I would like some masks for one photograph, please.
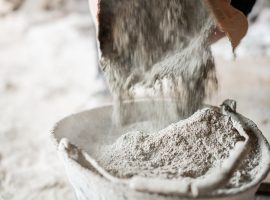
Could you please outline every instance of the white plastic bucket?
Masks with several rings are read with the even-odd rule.
[[[93,158],[98,145],[106,143],[111,143],[122,134],[120,133],[111,133],[112,123],[111,117],[112,113],[112,106],[110,105],[93,109],[69,116],[59,122],[55,127],[52,134],[56,145],[57,145],[59,154],[62,159],[70,182],[74,190],[78,200],[153,200],[189,200],[193,197],[185,197],[174,194],[161,194],[158,192],[153,192],[139,191],[134,189],[128,185],[121,182],[113,181],[105,176],[106,171],[99,167],[98,163]],[[269,171],[270,165],[270,149],[268,143],[255,124],[242,116],[244,121],[255,134],[258,140],[260,147],[261,154],[260,171],[252,182],[240,188],[233,190],[228,193],[221,194],[214,196],[197,197],[196,200],[250,200],[254,198],[255,193],[261,182],[266,176]],[[144,112],[150,106],[149,102],[145,101],[132,104],[134,110],[136,110],[136,114],[141,113],[139,120],[145,120],[150,117],[154,113]]]

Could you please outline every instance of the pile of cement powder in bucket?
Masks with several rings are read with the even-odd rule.
[[[196,178],[202,177],[210,173],[215,168],[219,168],[222,164],[223,160],[229,157],[232,150],[237,142],[245,140],[234,127],[230,117],[212,109],[206,108],[196,112],[194,115],[187,119],[171,125],[164,129],[155,133],[148,133],[140,131],[132,131],[123,135],[112,144],[103,146],[99,160],[101,164],[108,172],[117,177],[122,178],[130,178],[134,176],[171,179]],[[255,176],[258,169],[255,167],[259,165],[258,145],[256,139],[252,138],[252,149],[247,150],[250,151],[235,171],[226,186],[229,187],[238,187],[251,181]]]
[[[157,0],[121,0],[117,1],[113,0],[101,0],[99,4],[99,11],[98,15],[99,27],[99,32],[98,36],[100,51],[100,65],[106,76],[110,88],[114,97],[116,114],[114,118],[121,123],[121,117],[124,111],[121,103],[125,100],[133,100],[136,96],[136,88],[140,87],[147,88],[154,88],[155,92],[154,96],[168,96],[175,99],[177,112],[182,115],[188,116],[197,110],[202,104],[206,94],[216,88],[217,82],[214,61],[211,53],[209,41],[209,35],[212,31],[215,24],[205,3],[203,0],[175,0],[171,1]],[[145,97],[153,95],[148,93]]]

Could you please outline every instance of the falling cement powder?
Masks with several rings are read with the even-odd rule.
[[[99,28],[100,64],[106,76],[115,101],[116,121],[123,122],[123,108],[122,104],[124,100],[132,100],[136,95],[138,87],[149,88],[153,88],[155,92],[154,97],[167,95],[166,96],[176,100],[176,110],[182,116],[188,116],[198,109],[201,105],[207,93],[211,90],[216,87],[217,83],[213,58],[210,49],[208,41],[209,34],[212,30],[214,23],[203,0],[172,0],[168,1],[160,0],[117,0],[102,0],[99,5],[100,7],[98,16],[99,24]],[[151,96],[152,94],[145,95]]]
[[[208,174],[215,168],[219,168],[224,160],[229,157],[232,150],[237,142],[245,140],[233,125],[230,117],[222,114],[214,109],[205,108],[197,112],[188,119],[176,123],[156,133],[148,133],[137,131],[130,132],[121,136],[113,145],[107,145],[102,147],[102,155],[99,160],[102,166],[111,174],[120,178],[129,178],[135,176],[162,178],[171,179],[198,178]],[[238,170],[235,171],[233,176],[227,185],[229,187],[237,187],[251,180],[254,176],[259,159],[258,152],[254,151],[258,145],[256,140],[252,139],[252,143],[253,149],[249,150],[248,158],[245,158]]]

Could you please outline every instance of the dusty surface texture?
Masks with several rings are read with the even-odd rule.
[[[71,113],[84,109],[86,104],[97,105],[90,96],[101,89],[96,78],[97,74],[94,38],[89,36],[95,32],[91,27],[90,15],[77,13],[64,14],[60,13],[38,13],[38,15],[28,15],[20,13],[0,18],[0,77],[0,105],[1,109],[0,126],[0,199],[6,200],[19,199],[23,200],[52,199],[74,199],[73,193],[68,183],[56,153],[56,149],[52,144],[49,138],[49,134],[56,121]]]
[[[29,12],[34,13],[32,12],[49,11],[59,11],[67,13],[74,11],[87,12],[88,10],[88,2],[85,0],[0,0],[0,16],[5,16],[10,14],[10,13],[19,11],[22,12]]]
[[[15,14],[4,18],[0,18],[0,97],[0,108],[1,112],[0,121],[0,199],[9,200],[33,200],[42,199],[47,200],[74,199],[73,192],[65,176],[61,163],[58,159],[55,148],[50,141],[48,134],[56,121],[69,114],[75,112],[95,106],[103,102],[96,93],[104,88],[100,80],[96,79],[97,71],[95,63],[96,59],[93,28],[88,14],[73,13],[69,14],[39,13],[32,16]],[[265,12],[263,18],[250,28],[247,39],[240,45],[239,52],[240,56],[233,62],[228,49],[224,48],[225,40],[217,45],[220,49],[216,58],[219,81],[219,92],[210,102],[219,105],[224,99],[229,98],[235,99],[238,103],[238,111],[256,122],[270,141],[270,64],[269,11]],[[268,197],[261,197],[262,200]]]

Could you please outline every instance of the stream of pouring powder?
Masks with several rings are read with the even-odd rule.
[[[125,112],[131,112],[123,108],[123,101],[136,99],[136,88],[140,87],[147,91],[146,88],[153,88],[152,93],[145,96],[164,97],[174,99],[176,103],[175,112],[182,116],[188,116],[198,109],[202,104],[204,99],[208,92],[213,90],[217,85],[217,81],[215,73],[215,67],[208,41],[209,34],[212,30],[214,23],[203,0],[172,0],[168,1],[160,0],[117,0],[100,1],[99,24],[99,33],[98,37],[100,44],[101,55],[100,64],[105,74],[115,102],[114,111],[114,118],[116,122],[125,123],[123,117]]]

